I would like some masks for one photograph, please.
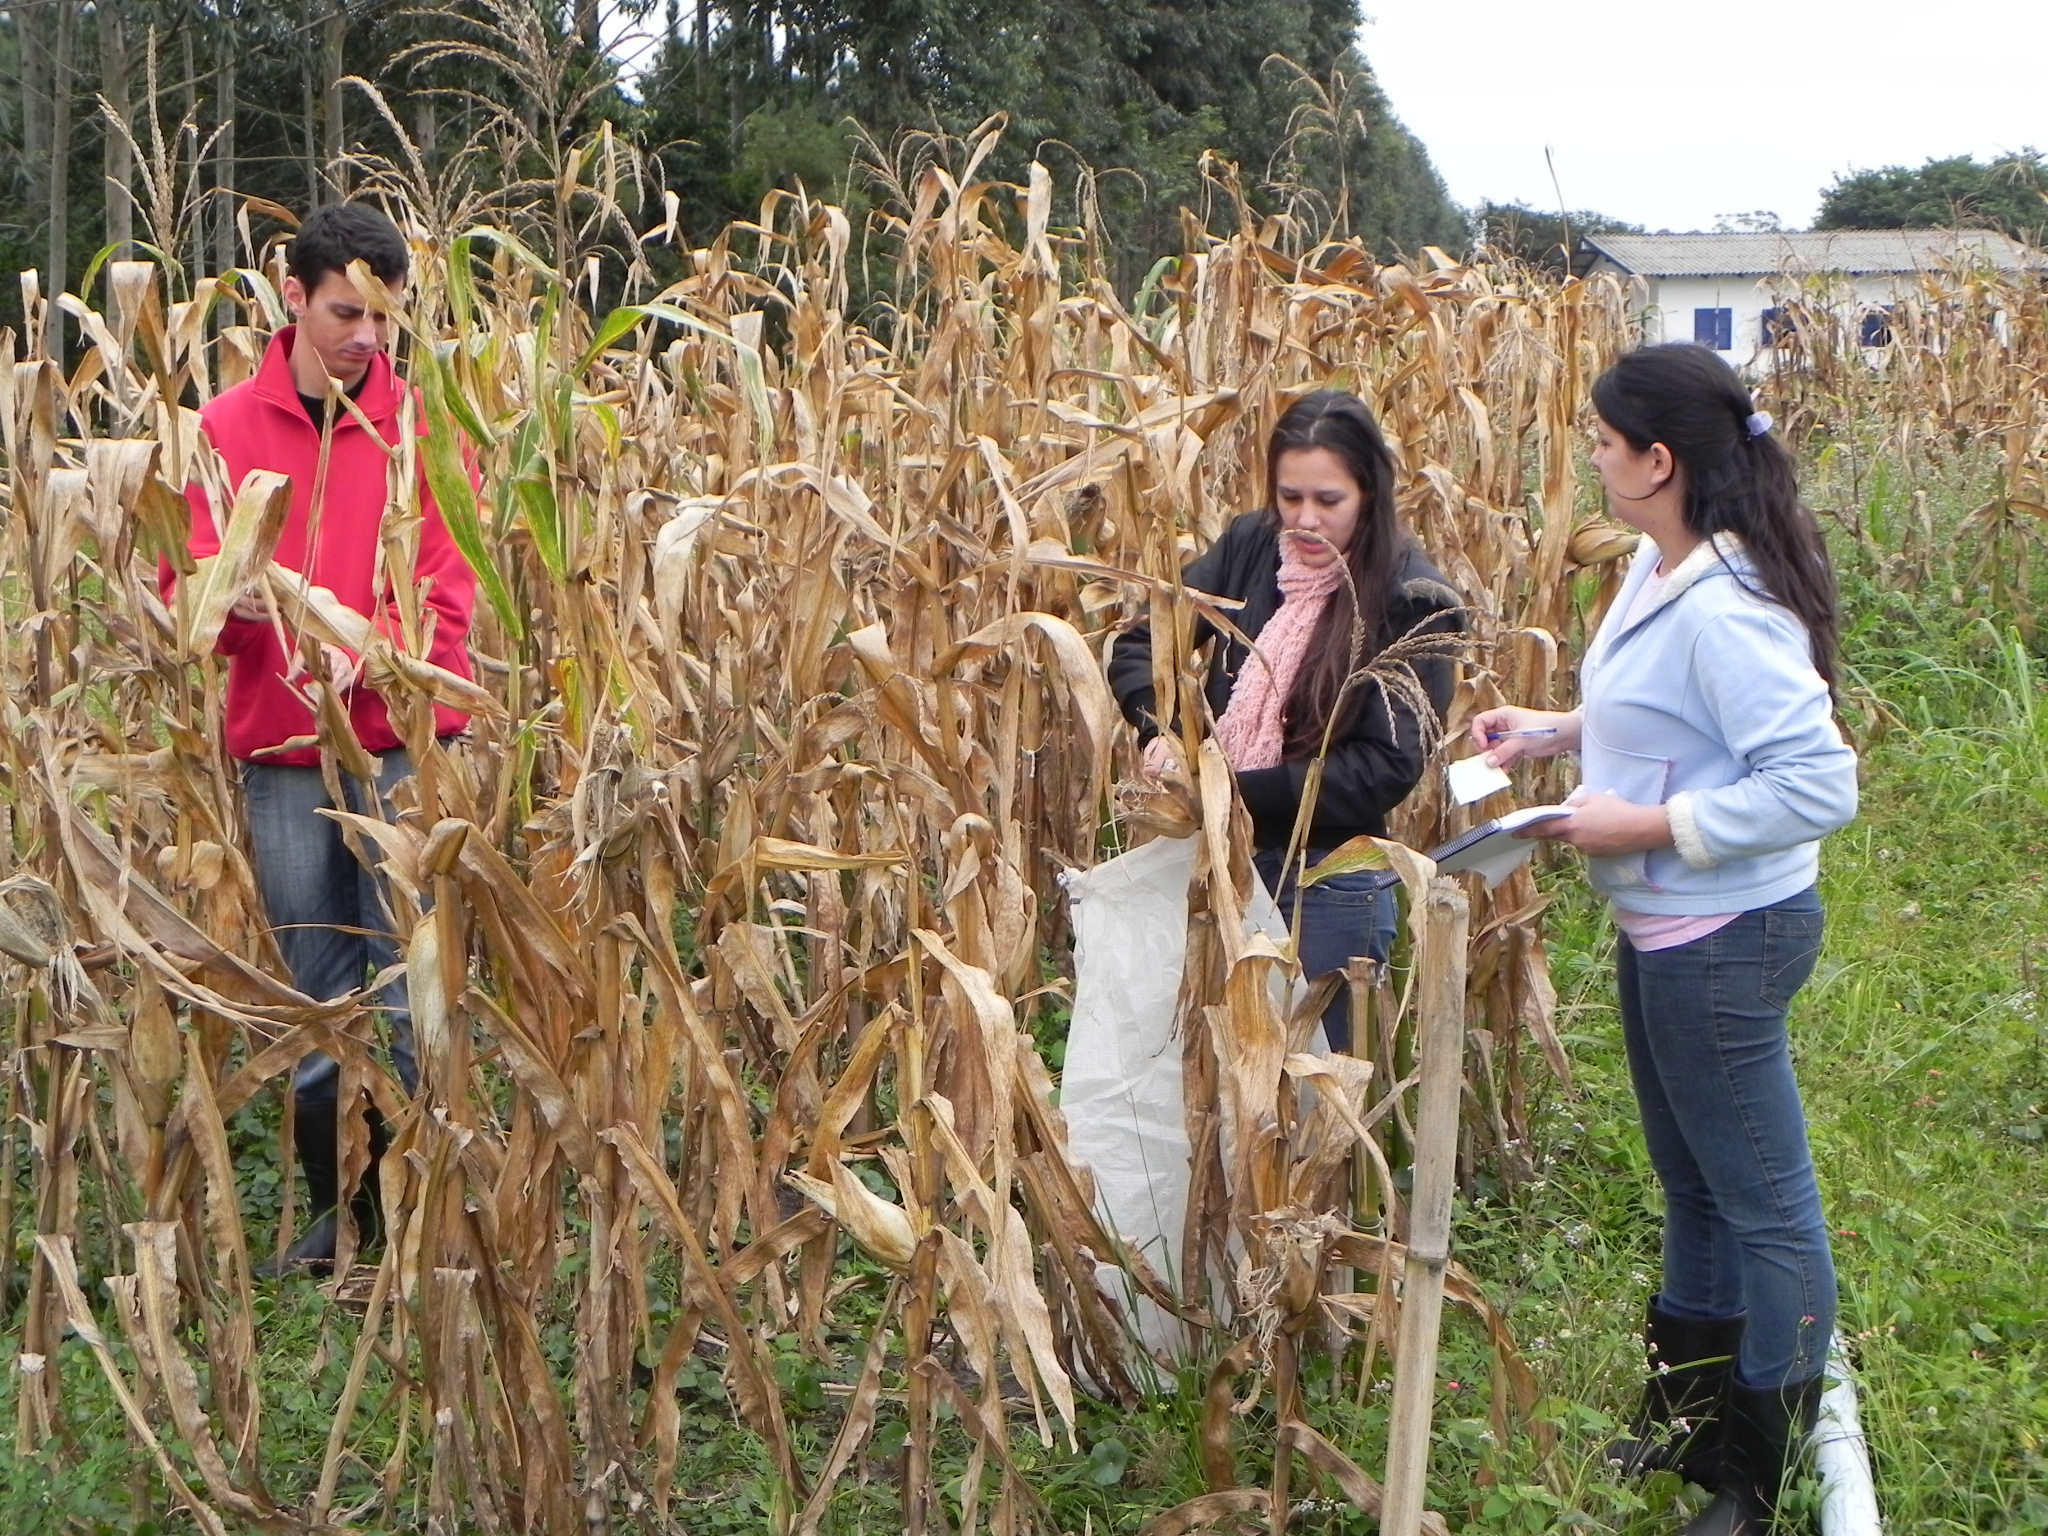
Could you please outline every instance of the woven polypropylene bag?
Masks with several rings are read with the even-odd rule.
[[[1185,956],[1190,886],[1200,840],[1160,838],[1084,872],[1064,876],[1075,936],[1075,999],[1061,1082],[1061,1102],[1073,1158],[1093,1174],[1099,1217],[1146,1258],[1168,1285],[1177,1285],[1191,1170],[1183,1090],[1182,1035],[1175,1024]],[[1187,1354],[1186,1328],[1152,1301],[1133,1292],[1122,1272],[1105,1265],[1098,1272],[1151,1356],[1169,1363]],[[1245,925],[1285,942],[1287,928],[1256,876]],[[1312,1049],[1325,1050],[1319,1031]]]

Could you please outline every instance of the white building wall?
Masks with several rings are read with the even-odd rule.
[[[1741,276],[1709,276],[1705,277],[1669,277],[1649,280],[1649,306],[1645,318],[1646,340],[1653,330],[1658,341],[1694,341],[1696,309],[1730,309],[1731,313],[1731,348],[1723,353],[1731,362],[1746,361],[1757,349],[1762,310],[1767,306],[1760,280]]]
[[[1756,361],[1762,348],[1762,318],[1764,310],[1777,302],[1774,292],[1780,280],[1775,277],[1723,276],[1649,278],[1644,327],[1647,340],[1694,341],[1697,309],[1724,308],[1731,310],[1731,346],[1720,354],[1733,364],[1743,367]],[[1909,287],[1917,280],[1911,275],[1871,275],[1837,281],[1847,283],[1854,296],[1849,302],[1857,311],[1892,303],[1901,287]]]

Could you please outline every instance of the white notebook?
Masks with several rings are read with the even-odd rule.
[[[1538,822],[1572,814],[1572,807],[1561,805],[1543,805],[1516,809],[1476,827],[1432,851],[1439,872],[1451,873],[1469,870],[1480,873],[1489,891],[1532,856],[1539,840],[1515,837],[1517,831]]]

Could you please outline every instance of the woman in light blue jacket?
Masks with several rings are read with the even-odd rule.
[[[1799,499],[1793,462],[1731,368],[1705,348],[1670,344],[1629,353],[1596,382],[1597,468],[1614,514],[1645,539],[1582,664],[1582,708],[1569,714],[1499,707],[1473,721],[1473,743],[1498,764],[1578,750],[1583,768],[1572,815],[1541,827],[1588,856],[1590,879],[1614,907],[1623,1031],[1649,1152],[1667,1199],[1662,1288],[1649,1302],[1645,1338],[1652,1370],[1631,1432],[1609,1455],[1631,1472],[1671,1467],[1717,1492],[1684,1536],[1763,1536],[1792,1458],[1814,1423],[1835,1316],[1835,1276],[1786,1035],[1786,1010],[1819,955],[1823,918],[1815,887],[1819,840],[1855,816],[1856,762],[1833,722],[1835,588],[1818,524]]]

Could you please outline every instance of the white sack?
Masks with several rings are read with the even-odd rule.
[[[1099,1218],[1140,1252],[1169,1285],[1176,1284],[1189,1188],[1191,1148],[1185,1125],[1180,1037],[1173,1027],[1185,956],[1189,882],[1195,869],[1196,838],[1161,838],[1089,870],[1065,875],[1075,938],[1075,995],[1059,1096],[1073,1159],[1093,1173]],[[1115,1299],[1127,1310],[1148,1350],[1171,1358],[1187,1345],[1183,1325],[1124,1281]],[[1123,1280],[1105,1265],[1104,1279]]]
[[[1168,1286],[1177,1286],[1192,1167],[1182,1085],[1182,1035],[1176,1027],[1176,1010],[1185,960],[1189,886],[1195,871],[1199,838],[1160,838],[1085,872],[1070,871],[1061,879],[1069,898],[1075,938],[1075,998],[1061,1082],[1061,1103],[1073,1159],[1093,1173],[1100,1219],[1144,1256]],[[1145,1348],[1166,1361],[1186,1355],[1186,1327],[1132,1287],[1122,1272],[1105,1263],[1099,1273],[1106,1288],[1133,1321]],[[1285,942],[1288,928],[1255,874],[1246,927]],[[1327,1052],[1319,1026],[1311,1050]]]
[[[1876,1499],[1870,1457],[1861,1425],[1855,1381],[1839,1334],[1834,1341],[1828,1371],[1830,1381],[1824,1393],[1813,1439],[1815,1464],[1822,1485],[1820,1518],[1823,1536],[1882,1536],[1883,1526]]]

